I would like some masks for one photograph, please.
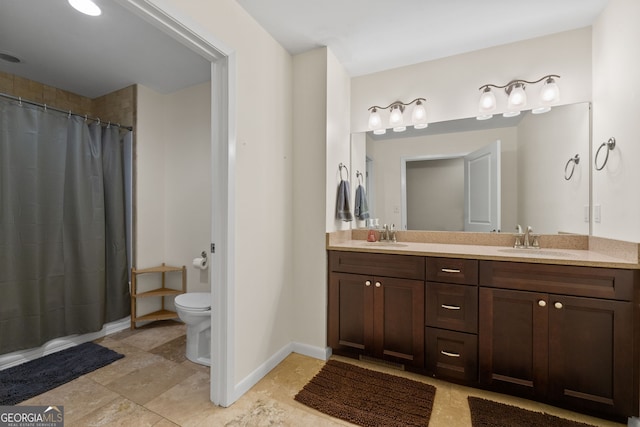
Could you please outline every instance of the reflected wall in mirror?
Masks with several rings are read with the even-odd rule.
[[[565,233],[589,234],[590,170],[590,103],[581,103],[555,107],[549,113],[536,115],[526,112],[510,120],[499,117],[479,122],[475,118],[430,124],[426,129],[377,136],[370,133],[352,135],[352,168],[367,171],[369,206],[372,218],[379,218],[380,223],[394,224],[399,228],[420,230],[463,231],[464,227],[463,157],[468,154],[497,140],[501,141],[500,215],[502,232],[513,232],[517,224],[533,227],[534,232],[546,234]],[[565,180],[565,166],[577,153],[582,161],[577,165],[570,180]],[[364,222],[357,222],[354,226],[363,228]]]

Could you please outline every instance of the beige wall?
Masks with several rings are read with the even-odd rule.
[[[489,83],[503,85],[516,78],[534,80],[548,74],[557,74],[561,76],[558,82],[561,88],[561,104],[591,101],[591,27],[477,51],[358,77],[352,79],[351,104],[352,132],[367,131],[368,108],[373,105],[387,105],[397,100],[407,102],[417,97],[427,98],[426,106],[429,122],[435,122],[476,116],[481,85]]]
[[[594,223],[593,234],[597,236],[640,242],[640,194],[637,189],[640,178],[640,167],[636,164],[640,158],[640,145],[637,140],[640,133],[640,122],[637,115],[640,110],[640,89],[638,85],[638,69],[640,65],[640,51],[633,41],[640,39],[640,3],[636,0],[610,0],[606,8],[593,26],[593,156],[601,144],[611,137],[615,137],[617,145],[610,155],[607,165],[600,171],[593,171],[593,204],[601,206],[602,223]]]
[[[233,348],[235,371],[231,374],[232,382],[236,385],[260,367],[270,358],[290,344],[293,316],[293,209],[292,78],[292,57],[233,0],[206,2],[195,0],[151,0],[153,4],[175,17],[197,33],[219,41],[234,52],[236,71],[233,81],[236,98],[233,107],[236,119],[236,148],[231,154],[234,161],[235,203],[233,207],[235,226],[230,235],[235,235],[235,270],[230,275],[235,277],[234,290],[235,316],[231,321],[235,329]],[[146,235],[138,244],[147,249],[155,243],[155,236]]]
[[[293,341],[324,348],[326,344],[324,300],[326,300],[325,292],[326,274],[325,262],[326,254],[324,241],[328,203],[324,196],[326,189],[325,183],[327,158],[327,94],[328,50],[323,47],[293,57],[293,78],[294,107],[293,114],[294,128],[293,196],[294,200],[293,233],[294,315],[292,319]]]

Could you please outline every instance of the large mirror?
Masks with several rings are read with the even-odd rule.
[[[589,234],[590,190],[590,103],[580,103],[555,107],[549,113],[535,115],[525,111],[518,117],[506,119],[500,116],[482,122],[473,118],[431,124],[425,129],[394,133],[389,129],[385,135],[357,134],[352,135],[352,171],[362,172],[353,185],[362,184],[366,191],[371,218],[378,218],[380,224],[395,224],[397,229],[448,231],[465,231],[465,199],[478,199],[479,194],[465,192],[465,157],[499,141],[499,210],[497,226],[486,231],[513,232],[518,224],[532,227],[535,233],[549,234],[562,233]],[[367,226],[364,221],[355,221],[354,226],[359,228]]]

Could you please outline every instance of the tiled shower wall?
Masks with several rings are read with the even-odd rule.
[[[0,72],[0,92],[60,109],[65,111],[70,110],[74,113],[99,118],[104,123],[110,122],[135,127],[136,111],[136,86],[132,85],[100,97],[92,99],[11,74]]]

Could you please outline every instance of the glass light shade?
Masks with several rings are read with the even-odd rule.
[[[369,130],[373,130],[374,131],[382,128],[382,121],[380,115],[374,107],[371,111],[369,118],[368,123]]]
[[[74,8],[80,12],[87,15],[92,16],[98,16],[102,13],[100,8],[91,0],[68,0],[68,3]]]
[[[424,106],[421,101],[417,101],[417,102],[413,109],[412,114],[412,122],[415,129],[422,129],[428,127],[426,111]]]
[[[527,98],[526,94],[524,90],[524,86],[520,83],[516,83],[511,90],[508,100],[508,109],[521,109],[525,106],[527,102]]]
[[[503,113],[503,117],[505,117],[505,118],[518,116],[520,113],[520,111],[518,110],[510,110],[512,111],[507,111]]]
[[[382,135],[386,133],[386,129],[385,128],[381,128],[381,129],[374,130],[373,133],[376,135]]]
[[[404,127],[403,112],[399,106],[393,106],[390,114],[389,123],[390,127],[392,127],[395,132],[401,132],[407,129],[405,125]]]
[[[496,100],[495,94],[491,90],[491,89],[487,87],[484,90],[481,95],[479,103],[479,112],[484,113],[489,113],[495,110],[497,105]],[[485,115],[487,114],[482,114]]]
[[[554,79],[552,78],[547,79],[540,92],[540,100],[542,104],[547,105],[554,103],[559,101],[559,88]]]

